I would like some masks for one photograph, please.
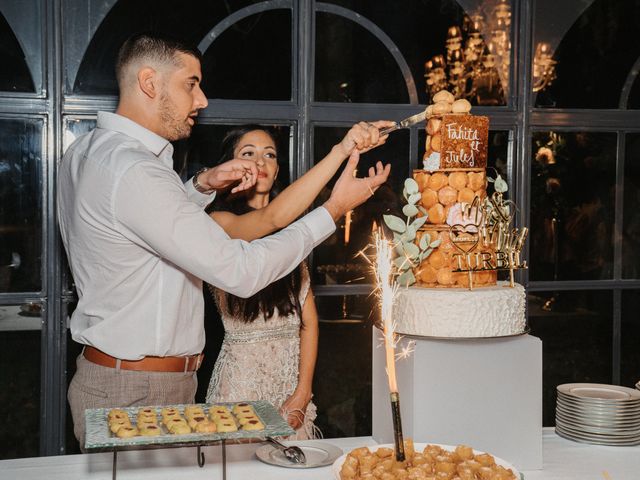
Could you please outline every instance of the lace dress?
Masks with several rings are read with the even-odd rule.
[[[298,381],[300,349],[300,316],[295,312],[286,317],[279,316],[277,310],[267,322],[261,314],[253,322],[247,323],[230,315],[226,305],[224,292],[208,287],[213,294],[224,324],[225,334],[221,350],[215,364],[206,397],[207,403],[232,402],[246,400],[267,400],[279,409],[296,388]],[[310,401],[304,413],[304,423],[290,439],[304,439],[315,438],[319,435],[313,422],[316,417],[316,406]],[[310,286],[308,270],[303,266],[299,304],[303,305]],[[285,419],[288,412],[282,412]]]

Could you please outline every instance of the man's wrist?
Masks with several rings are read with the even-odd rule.
[[[338,203],[330,197],[322,206],[328,211],[335,223],[343,216],[344,212]]]
[[[193,178],[193,186],[198,193],[206,194],[210,194],[214,192],[216,188],[212,188],[204,179],[201,179],[207,171],[211,169],[207,168],[209,167],[205,167],[196,172]]]

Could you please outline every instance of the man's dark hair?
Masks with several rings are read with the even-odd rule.
[[[195,47],[187,43],[172,37],[163,34],[146,32],[132,35],[123,44],[119,50],[117,57],[115,71],[119,86],[122,87],[122,83],[124,79],[124,73],[127,66],[134,62],[142,60],[158,64],[171,64],[179,67],[180,63],[175,54],[181,53],[193,56],[201,62],[202,56],[199,50]]]

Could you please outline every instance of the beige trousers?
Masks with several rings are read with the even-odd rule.
[[[88,361],[80,354],[77,359],[77,370],[69,386],[68,397],[74,424],[74,434],[80,443],[80,447],[84,452],[85,434],[84,410],[90,408],[105,408],[194,403],[197,386],[197,377],[196,372],[143,372],[104,367]]]

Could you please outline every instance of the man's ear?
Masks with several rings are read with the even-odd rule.
[[[158,72],[154,69],[150,67],[144,67],[138,71],[137,77],[138,85],[141,91],[150,98],[154,98],[158,95],[159,91],[159,76]]]

